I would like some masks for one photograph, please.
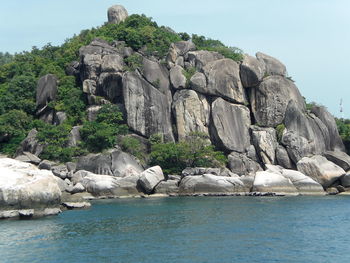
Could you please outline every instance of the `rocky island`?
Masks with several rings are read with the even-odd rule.
[[[168,28],[160,27],[145,16],[129,15],[124,7],[116,5],[108,9],[108,23],[99,28],[83,32],[58,48],[47,46],[40,52],[18,55],[18,63],[27,56],[39,57],[44,60],[53,55],[52,67],[35,69],[34,81],[33,94],[24,99],[26,103],[33,97],[34,110],[19,108],[25,104],[20,95],[15,109],[3,107],[0,112],[0,140],[2,153],[11,155],[6,149],[15,145],[12,158],[0,156],[0,218],[21,217],[27,218],[60,213],[62,209],[89,207],[88,199],[132,197],[204,195],[322,195],[350,192],[350,157],[347,155],[334,118],[325,107],[314,105],[308,108],[294,81],[288,76],[286,66],[274,57],[258,52],[255,57],[241,53],[236,49],[226,47],[217,41],[175,32]],[[6,92],[0,93],[2,97],[11,92],[11,84],[17,76],[26,75],[26,68],[22,72],[16,69],[14,73],[0,75],[0,84],[10,83]],[[193,162],[181,160],[178,144],[192,154]],[[27,116],[20,126],[10,125],[3,120],[21,118],[22,114]],[[15,144],[16,134],[11,129],[23,129],[24,139]],[[11,71],[9,64],[4,64],[1,72]],[[139,27],[147,32],[137,39]],[[29,117],[32,123],[24,125]]]

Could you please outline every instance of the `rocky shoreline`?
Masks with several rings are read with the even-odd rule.
[[[316,180],[298,171],[286,169],[275,165],[267,165],[266,171],[259,171],[254,175],[246,175],[240,176],[225,168],[186,168],[181,175],[173,175],[165,176],[159,166],[151,167],[145,170],[134,161],[133,157],[116,149],[103,154],[122,157],[124,164],[120,163],[120,159],[116,158],[112,161],[120,165],[113,172],[123,174],[119,177],[111,175],[96,174],[85,170],[72,169],[72,163],[57,165],[41,160],[38,166],[30,163],[4,157],[0,157],[0,219],[14,218],[27,219],[45,216],[56,215],[66,210],[79,209],[88,209],[91,205],[89,200],[118,198],[150,198],[188,196],[250,196],[254,197],[271,196],[323,195],[344,194],[350,194],[350,189],[340,184],[347,182],[348,177],[343,170],[334,175],[336,166],[323,157],[317,157],[322,161],[316,166],[310,166],[318,172]],[[333,176],[337,175],[335,184],[329,173],[321,174],[324,165],[331,165]],[[91,164],[84,158],[85,164],[80,163],[78,167],[89,169]],[[302,168],[307,172],[309,168]],[[322,185],[316,181],[322,181]]]

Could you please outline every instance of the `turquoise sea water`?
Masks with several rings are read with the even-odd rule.
[[[0,262],[150,262],[154,263],[179,262],[221,262],[350,262],[350,197],[326,197],[187,197],[147,199],[131,199],[96,201],[90,210],[68,211],[58,216],[35,220],[21,221],[6,220],[0,222]]]

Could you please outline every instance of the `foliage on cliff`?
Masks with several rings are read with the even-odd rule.
[[[177,33],[168,28],[161,26],[144,15],[131,15],[123,22],[119,24],[105,24],[99,27],[86,30],[68,39],[60,46],[54,46],[49,43],[41,48],[33,47],[31,51],[27,51],[13,55],[6,53],[0,53],[0,151],[10,155],[14,154],[15,150],[31,129],[36,128],[39,132],[39,140],[47,146],[40,157],[48,159],[66,161],[87,151],[99,151],[112,146],[116,143],[116,135],[126,133],[128,128],[124,125],[120,115],[111,123],[100,117],[96,121],[88,122],[86,116],[86,99],[83,94],[80,81],[72,76],[66,75],[66,68],[70,63],[79,59],[79,49],[83,46],[87,45],[95,38],[103,39],[111,43],[115,41],[124,41],[126,45],[147,55],[152,55],[161,59],[165,57],[172,42],[191,39],[201,49],[217,51],[227,57],[237,60],[241,59],[241,50],[227,47],[221,41],[208,39],[202,36],[194,35],[190,36],[186,33]],[[48,106],[56,111],[62,111],[66,113],[67,119],[63,124],[56,126],[39,121],[36,115],[36,89],[38,78],[50,73],[55,75],[59,79],[58,94],[55,101],[50,102]],[[76,147],[66,147],[70,129],[76,125],[83,125],[81,131],[84,143]],[[175,146],[182,153],[188,153],[183,143]],[[130,58],[126,63],[128,67],[132,68],[138,63]],[[130,148],[130,142],[124,142],[124,147]],[[200,165],[196,159],[191,163]],[[205,150],[210,152],[209,145]],[[107,113],[100,112],[99,116]],[[165,145],[157,147],[169,147]]]
[[[225,166],[227,160],[223,153],[215,150],[211,144],[207,135],[200,133],[192,133],[183,141],[176,143],[163,143],[160,141],[155,141],[152,146],[152,150],[150,156],[151,161],[150,162],[151,165],[158,165],[162,167],[163,171],[167,174],[179,174],[187,167],[218,167]]]
[[[336,122],[339,133],[343,141],[345,147],[348,154],[350,154],[350,119],[336,119]]]

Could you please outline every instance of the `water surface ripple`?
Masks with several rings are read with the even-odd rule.
[[[350,255],[348,251],[350,244],[350,197],[326,197],[190,197],[143,199],[128,199],[95,201],[91,210],[69,211],[65,212],[56,217],[25,221],[16,221],[10,220],[0,221],[0,262],[94,262],[148,262],[152,263],[233,262],[350,262]]]

